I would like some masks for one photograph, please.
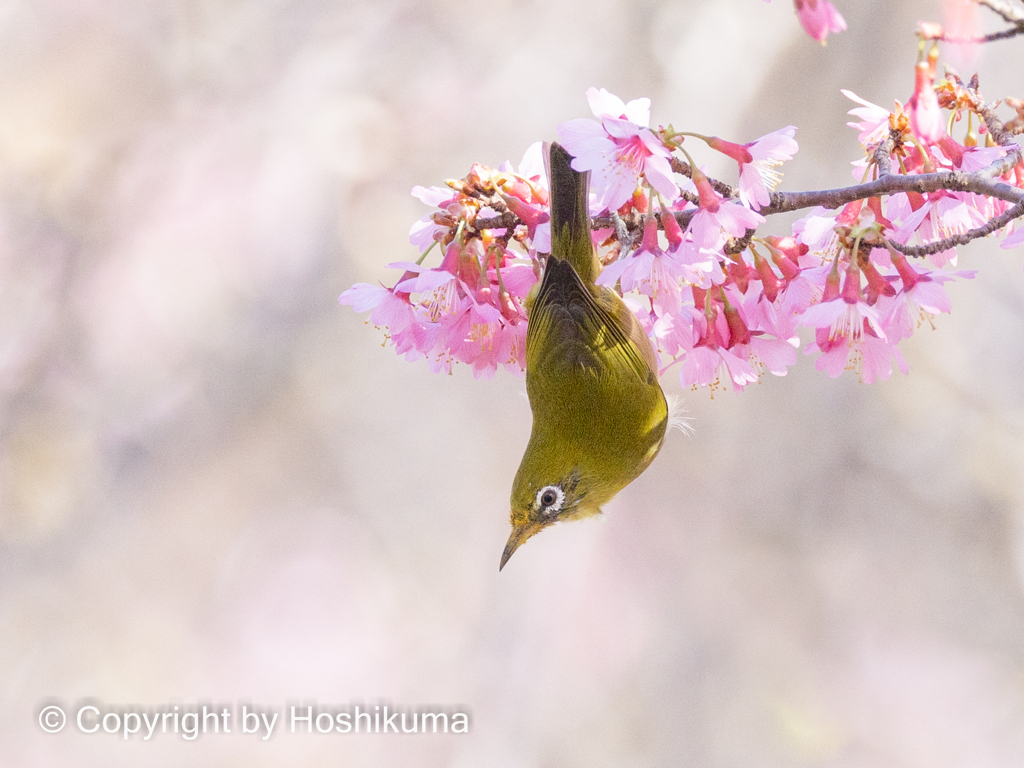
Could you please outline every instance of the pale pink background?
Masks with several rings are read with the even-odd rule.
[[[351,283],[385,278],[384,263],[414,257],[406,231],[425,210],[408,190],[465,174],[472,162],[514,160],[563,120],[588,115],[584,89],[602,85],[625,98],[652,96],[654,120],[743,142],[792,122],[802,147],[782,185],[790,190],[847,184],[858,151],[841,86],[885,105],[911,94],[915,22],[940,17],[935,1],[836,0],[852,28],[823,48],[802,35],[788,0],[521,2],[329,2],[325,0],[11,0],[0,4],[0,766],[422,766],[493,767],[743,766],[1018,766],[1024,763],[1024,341],[1022,256],[985,243],[963,250],[960,267],[982,269],[977,280],[951,287],[955,311],[901,346],[914,371],[874,386],[826,378],[804,357],[786,379],[769,378],[740,395],[683,394],[697,433],[672,435],[652,468],[608,506],[604,519],[559,527],[529,542],[499,576],[510,484],[530,427],[522,378],[436,375],[381,348],[382,334],[335,299]],[[115,705],[382,701],[467,707],[474,718],[469,736],[206,736],[194,741],[42,733],[35,716],[50,697],[71,705],[88,696]],[[999,42],[976,61],[989,99],[1019,92],[1024,43]]]

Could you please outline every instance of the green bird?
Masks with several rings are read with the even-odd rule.
[[[527,299],[526,384],[533,417],[531,436],[512,485],[511,508],[512,531],[502,554],[499,571],[524,541],[555,522],[580,519],[600,513],[602,505],[643,472],[658,453],[664,439],[669,415],[667,402],[658,381],[656,355],[644,330],[616,292],[594,283],[602,268],[592,244],[588,200],[589,174],[573,170],[569,153],[558,144],[551,144],[549,157],[551,249],[538,290]]]

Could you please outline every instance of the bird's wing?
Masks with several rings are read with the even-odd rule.
[[[656,381],[650,365],[636,345],[628,336],[621,319],[599,302],[583,283],[569,262],[558,258],[549,258],[540,289],[530,310],[526,344],[527,371],[583,368],[600,376],[609,373],[634,375],[643,383]]]
[[[643,326],[618,295],[607,287],[598,288],[597,301],[604,309],[617,318],[627,337],[633,342],[651,370],[656,372],[659,368],[656,352]]]

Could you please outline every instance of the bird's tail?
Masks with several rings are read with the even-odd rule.
[[[562,258],[569,261],[585,284],[592,285],[600,272],[600,267],[590,236],[591,229],[589,211],[589,172],[581,173],[571,167],[572,157],[560,144],[552,143],[550,147],[548,175],[550,182],[551,255],[556,258]]]

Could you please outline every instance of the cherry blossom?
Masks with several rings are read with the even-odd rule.
[[[591,186],[599,208],[618,209],[632,197],[641,176],[668,201],[675,200],[679,194],[669,162],[671,152],[655,134],[646,126],[649,112],[649,99],[631,101],[628,105],[606,91],[590,88],[587,95],[592,109],[601,122],[583,118],[566,121],[558,126],[557,131],[564,146],[574,157],[572,167],[579,171],[592,171]],[[618,116],[607,114],[607,109],[622,110]]]
[[[701,171],[694,169],[693,178],[700,200],[698,210],[691,219],[688,230],[691,234],[695,245],[699,248],[716,248],[724,235],[735,237],[742,237],[748,229],[754,229],[766,219],[740,204],[724,200],[712,187],[707,177]]]
[[[692,270],[677,261],[660,247],[658,240],[658,222],[652,215],[645,220],[643,240],[639,248],[633,253],[607,266],[596,280],[597,284],[613,286],[618,282],[623,292],[635,290],[649,297],[660,313],[677,314],[681,309],[680,281],[689,275],[696,279]]]
[[[1024,196],[1024,161],[971,83],[966,85],[952,72],[936,87],[936,48],[915,66],[915,90],[905,109],[897,100],[891,112],[846,90],[842,93],[857,104],[849,112],[864,153],[852,165],[864,195],[853,198],[843,189],[840,204],[827,192],[773,193],[781,176],[777,168],[796,153],[795,127],[787,126],[746,144],[666,127],[649,128],[651,101],[643,97],[626,103],[604,89],[590,88],[586,96],[595,117],[563,122],[557,129],[577,171],[591,171],[591,215],[602,218],[592,236],[603,266],[596,283],[619,294],[653,342],[661,375],[676,367],[682,386],[742,389],[767,373],[785,376],[802,346],[798,326],[814,330],[804,354],[816,354],[815,367],[833,377],[853,370],[865,384],[890,378],[893,369],[909,370],[897,346],[953,308],[944,284],[975,273],[955,270],[958,243],[982,236]],[[409,238],[421,254],[418,262],[393,262],[400,275],[391,286],[358,283],[338,299],[368,316],[400,354],[410,360],[426,359],[432,370],[449,371],[460,362],[481,377],[493,376],[499,367],[521,374],[525,363],[528,295],[542,274],[550,246],[549,200],[540,142],[528,148],[517,169],[507,161],[494,170],[475,163],[463,179],[446,181],[443,187],[415,187],[412,193],[433,210],[414,224]],[[682,141],[694,136],[737,162],[737,184],[711,179]],[[806,0],[796,5],[808,30],[820,40],[843,21],[826,0]],[[776,211],[801,209],[805,212],[785,233],[757,235],[757,229]],[[1024,224],[1003,218],[996,233],[1005,249],[1024,245]],[[914,190],[903,184],[887,187],[886,177],[928,175]],[[1024,131],[1024,100],[1005,100],[1018,114],[1006,126]],[[889,157],[878,157],[878,148],[888,140]],[[943,33],[922,26],[926,40]],[[955,126],[966,112],[966,128]]]
[[[793,138],[797,127],[787,126],[749,143],[740,145],[714,137],[707,140],[709,146],[732,157],[739,165],[739,198],[746,205],[753,208],[762,208],[770,203],[769,193],[775,189],[781,179],[781,174],[774,170],[785,161],[791,159],[799,147]]]
[[[847,26],[844,17],[826,0],[794,0],[795,9],[801,24],[809,36],[824,44],[829,33],[838,33],[846,30]]]
[[[847,125],[859,130],[858,141],[866,148],[877,146],[887,135],[889,131],[890,112],[884,108],[863,99],[851,91],[843,88],[840,92],[848,98],[863,106],[850,109],[848,114],[861,118],[861,122],[848,122]]]

